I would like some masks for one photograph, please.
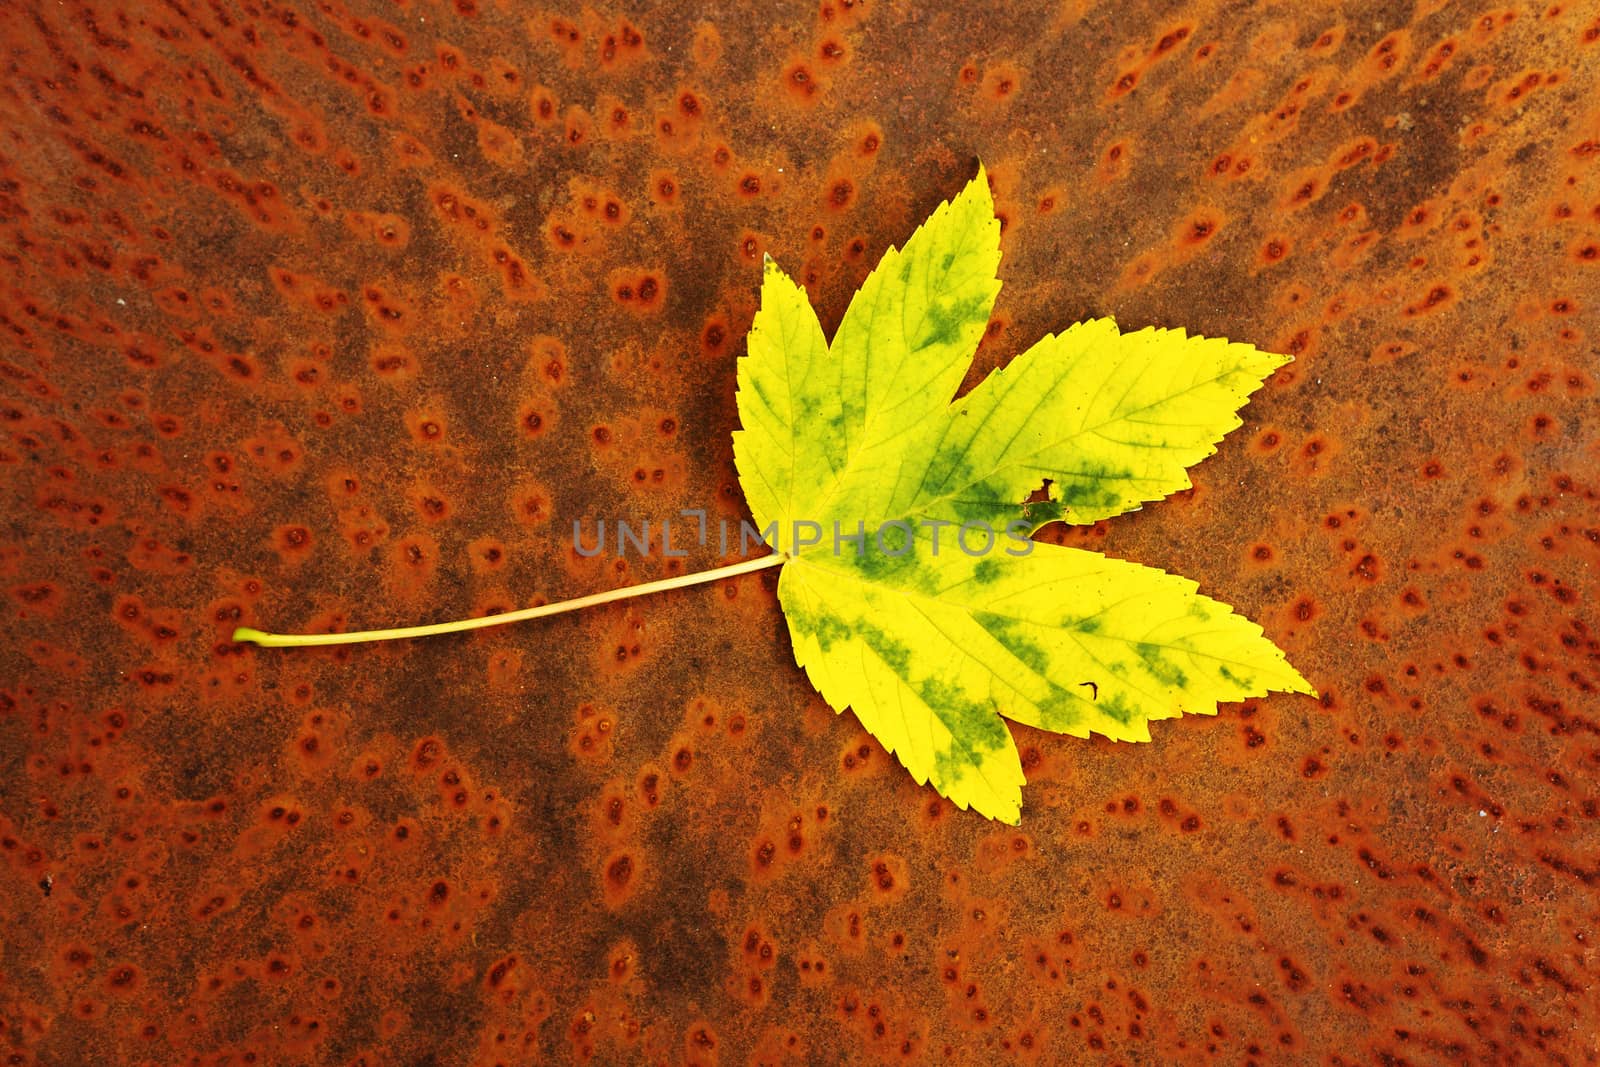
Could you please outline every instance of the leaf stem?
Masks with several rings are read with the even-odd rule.
[[[273,634],[246,627],[236,628],[231,639],[236,643],[251,642],[262,647],[308,647],[396,640],[468,631],[551,616],[609,603],[734,577],[783,564],[790,558],[785,552],[769,555],[709,570],[612,590],[511,612],[436,624],[343,633],[311,634]]]

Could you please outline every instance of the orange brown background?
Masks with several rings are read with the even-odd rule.
[[[786,1063],[1597,1063],[1600,848],[1595,362],[1600,273],[1600,13],[1584,2],[1157,3],[621,5],[557,11],[497,0],[15,0],[0,7],[0,585],[0,1064]],[[969,384],[1046,333],[1090,315],[1227,336],[1292,354],[1186,494],[1107,524],[1050,536],[1181,572],[1259,621],[1324,695],[1260,700],[1156,727],[1149,746],[1074,741],[1015,728],[1030,780],[1020,829],[990,824],[917,787],[857,724],[826,709],[793,664],[770,573],[471,637],[325,651],[269,651],[230,644],[231,629],[363,628],[484,613],[717,565],[716,555],[584,560],[570,551],[572,521],[744,515],[730,458],[735,372],[766,252],[805,282],[830,331],[876,258],[969,178],[983,160],[1004,220],[1003,292]]]

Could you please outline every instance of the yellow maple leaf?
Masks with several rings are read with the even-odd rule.
[[[957,803],[1006,822],[1018,822],[1024,776],[1005,718],[1071,735],[1149,741],[1148,722],[1188,713],[1214,714],[1219,701],[1312,689],[1256,626],[1181,577],[1087,551],[1034,542],[1026,536],[1047,521],[1094,522],[1189,486],[1186,468],[1212,453],[1252,391],[1289,357],[1164,329],[1122,334],[1110,320],[1094,320],[1044,339],[958,400],[952,400],[978,346],[998,290],[999,229],[982,169],[968,187],[882,260],[856,295],[829,345],[802,289],[768,260],[758,312],[740,365],[735,455],[739,478],[756,523],[785,556],[778,592],[798,661],[829,705],[853,713],[914,775]],[[1047,483],[1048,501],[1023,503]]]

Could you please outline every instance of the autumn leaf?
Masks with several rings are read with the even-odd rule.
[[[959,399],[952,399],[967,373],[998,293],[999,228],[983,170],[960,196],[940,206],[900,249],[890,249],[856,294],[830,344],[802,288],[766,261],[760,305],[737,370],[740,428],[732,435],[739,480],[759,529],[774,553],[707,570],[479,618],[349,633],[280,634],[239,626],[232,639],[268,647],[306,647],[426,637],[532,620],[781,566],[778,593],[798,663],[835,710],[850,709],[914,776],[962,806],[1014,824],[1020,817],[1022,767],[1005,719],[1080,737],[1149,741],[1148,722],[1188,713],[1215,714],[1218,704],[1275,691],[1313,692],[1258,627],[1181,577],[1093,552],[1035,542],[1030,535],[1048,521],[1089,524],[1190,486],[1186,471],[1240,423],[1236,412],[1285,357],[1169,329],[1122,334],[1109,319],[1086,322],[1045,338]]]
[[[1036,542],[1026,536],[1050,520],[1090,524],[1190,486],[1186,471],[1241,422],[1236,413],[1269,373],[1289,359],[1245,345],[1152,328],[1125,335],[1108,318],[1082,323],[1044,339],[956,400],[998,294],[999,226],[983,170],[962,193],[939,207],[900,249],[890,249],[856,294],[830,344],[802,288],[767,260],[759,306],[739,368],[734,451],[739,480],[756,523],[785,556],[777,590],[798,663],[834,710],[849,709],[912,774],[958,804],[1007,822],[1018,822],[1025,775],[1004,718],[1060,733],[1146,742],[1152,720],[1216,712],[1218,703],[1277,692],[1313,692],[1258,627],[1181,577],[1093,552]],[[1023,503],[1045,486],[1047,501]]]

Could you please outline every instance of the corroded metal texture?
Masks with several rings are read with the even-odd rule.
[[[542,10],[504,0],[14,0],[0,4],[0,591],[0,1063],[60,1064],[680,1062],[1597,1063],[1600,705],[1596,698],[1595,330],[1600,281],[1600,14],[1581,2],[899,4],[877,1]],[[1157,727],[1148,746],[1079,742],[1015,728],[1030,780],[1020,829],[997,828],[915,787],[849,716],[833,716],[794,667],[768,573],[533,625],[398,646],[268,652],[229,644],[231,628],[360,628],[481,613],[716,565],[718,551],[586,560],[571,550],[573,520],[743,514],[730,456],[735,368],[766,252],[806,281],[830,329],[876,257],[968,179],[983,159],[1005,219],[1002,294],[975,375],[1079,318],[1186,327],[1294,353],[1186,494],[1065,539],[1184,573],[1263,623],[1323,696],[1260,700]]]

